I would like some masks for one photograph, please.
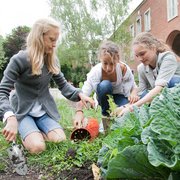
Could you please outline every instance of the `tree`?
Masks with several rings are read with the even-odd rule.
[[[20,50],[25,48],[26,39],[28,32],[29,34],[30,28],[26,26],[19,26],[11,31],[13,32],[7,36],[3,44],[3,47],[5,51],[5,56],[9,59]]]
[[[17,28],[13,29],[11,34],[8,35],[5,39],[2,44],[4,52],[5,61],[2,68],[0,72],[2,78],[2,74],[6,67],[11,57],[15,54],[20,50],[24,49],[25,47],[27,33],[30,31],[30,28],[26,26],[18,26]]]
[[[50,0],[51,7],[52,11],[51,10],[52,16],[53,16],[57,19],[62,20],[63,30],[64,35],[62,40],[62,44],[60,47],[62,53],[59,54],[61,61],[61,63],[67,63],[67,59],[70,64],[74,65],[79,64],[83,62],[88,63],[88,50],[93,48],[95,43],[96,47],[99,42],[99,40],[97,40],[97,36],[102,34],[101,33],[101,25],[96,18],[92,16],[85,1],[83,0]]]
[[[118,28],[113,34],[110,38],[112,40],[118,43],[120,47],[121,51],[121,56],[120,58],[121,60],[126,62],[127,63],[132,59],[132,55],[131,51],[129,47],[131,46],[132,36],[127,30],[129,26],[129,21],[130,23],[129,19],[126,19]]]
[[[82,68],[83,70],[83,66],[87,67],[87,64],[91,61],[93,65],[97,60],[96,52],[101,41],[111,36],[115,33],[119,26],[124,20],[127,16],[128,4],[131,0],[103,0],[99,1],[95,0],[48,0],[51,7],[51,16],[60,21],[61,21],[63,28],[63,33],[62,42],[58,49],[58,54],[60,61],[62,65],[66,64],[75,68],[80,65]],[[116,36],[114,36],[112,40],[116,40]],[[94,59],[90,58],[96,58]]]
[[[4,40],[2,36],[0,36],[0,71],[3,67],[5,62],[4,54],[5,54],[3,49],[3,45],[2,45]]]
[[[102,20],[101,22],[102,24],[104,36],[105,37],[109,38],[111,36],[112,41],[117,39],[116,35],[118,34],[116,33],[115,33],[119,27],[124,21],[127,18],[129,6],[127,5],[132,1],[130,0],[100,0],[102,1],[95,0],[97,1],[92,1],[94,2],[93,6],[95,11],[101,10],[102,12],[103,10]]]

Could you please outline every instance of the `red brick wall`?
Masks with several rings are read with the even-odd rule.
[[[136,9],[132,14],[131,17],[133,20],[135,25],[136,19],[136,18],[138,15],[138,11],[140,12],[141,18],[142,27],[142,31],[144,31],[144,14],[150,7],[151,17],[151,28],[150,32],[154,34],[156,37],[165,41],[167,40],[167,38],[172,31],[176,30],[180,30],[180,0],[178,0],[179,5],[178,6],[178,16],[168,22],[167,17],[167,0],[144,0]]]
[[[178,16],[169,21],[168,22],[167,7],[167,0],[143,0],[141,4],[134,10],[130,16],[131,25],[134,24],[135,30],[135,35],[136,33],[136,21],[138,16],[142,17],[141,18],[141,23],[142,31],[145,31],[144,26],[144,14],[149,8],[150,10],[151,28],[150,32],[154,35],[159,39],[164,40],[162,41],[166,42],[168,37],[170,33],[176,30],[180,31],[180,0],[178,0],[179,5],[178,6]],[[136,69],[138,62],[132,62],[132,61],[128,63],[131,68],[136,70]]]

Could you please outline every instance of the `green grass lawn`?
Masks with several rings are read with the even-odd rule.
[[[89,161],[93,163],[96,163],[98,155],[99,150],[102,146],[102,141],[103,135],[99,135],[97,138],[90,142],[88,141],[83,141],[76,143],[72,142],[70,139],[71,132],[73,131],[73,117],[75,113],[75,109],[71,106],[70,106],[68,101],[64,99],[62,99],[57,101],[57,103],[58,109],[61,115],[61,119],[60,123],[62,127],[63,127],[67,136],[67,140],[63,142],[57,143],[53,143],[47,142],[47,150],[42,153],[38,155],[32,155],[25,151],[25,155],[27,159],[28,166],[38,166],[38,168],[41,168],[49,171],[46,171],[50,174],[56,173],[61,171],[64,170],[70,169],[72,166],[76,166],[81,167],[85,162]],[[8,159],[6,150],[9,146],[9,144],[7,143],[2,135],[0,135],[0,171],[2,171],[6,168]],[[96,118],[100,121],[101,116],[100,109],[100,107],[97,112],[95,110],[91,109],[87,110],[86,108],[84,111],[85,117],[92,117]],[[69,150],[74,150],[72,151],[76,152],[74,157],[69,156],[68,153]],[[0,124],[0,129],[2,130],[3,125],[1,121]],[[20,141],[18,138],[18,143],[20,143]]]

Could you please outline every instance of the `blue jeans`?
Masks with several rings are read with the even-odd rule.
[[[108,80],[104,80],[100,82],[97,87],[97,92],[98,102],[101,107],[102,111],[102,115],[107,116],[109,116],[109,111],[108,113],[109,108],[108,97],[107,95],[112,95],[114,100],[115,104],[119,107],[128,103],[128,98],[121,94],[112,94],[113,89],[112,88],[112,83]]]
[[[168,84],[168,88],[171,88],[175,86],[175,85],[180,83],[180,76],[176,75],[174,75]]]
[[[175,74],[169,82],[167,86],[169,88],[171,88],[175,86],[175,85],[180,83],[180,76],[176,75]],[[143,98],[149,91],[148,90],[144,90],[140,98]]]

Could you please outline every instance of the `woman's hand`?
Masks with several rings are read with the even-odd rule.
[[[118,117],[118,116],[121,112],[123,110],[123,106],[119,107],[118,107],[111,113],[111,117],[112,116]]]
[[[10,142],[11,141],[16,140],[16,137],[18,129],[18,124],[17,120],[15,116],[11,116],[5,121],[7,121],[6,126],[3,128],[2,133],[6,140]]]
[[[120,117],[126,113],[128,112],[132,112],[133,110],[133,109],[132,105],[127,104],[129,105],[119,107],[115,109],[114,114],[115,116]]]
[[[131,112],[130,107],[131,106],[124,106],[118,115],[118,117],[120,117],[124,115],[125,113],[130,112]]]
[[[128,98],[130,104],[132,104],[138,101],[140,98],[137,94],[137,93],[132,92]]]
[[[95,106],[95,101],[91,98],[82,93],[79,93],[79,98],[80,96],[81,101],[86,108],[89,108],[88,103],[90,103],[90,107],[94,108]]]
[[[77,110],[74,118],[74,127],[75,129],[80,128],[82,127],[82,123],[84,118],[84,115],[82,110]]]

